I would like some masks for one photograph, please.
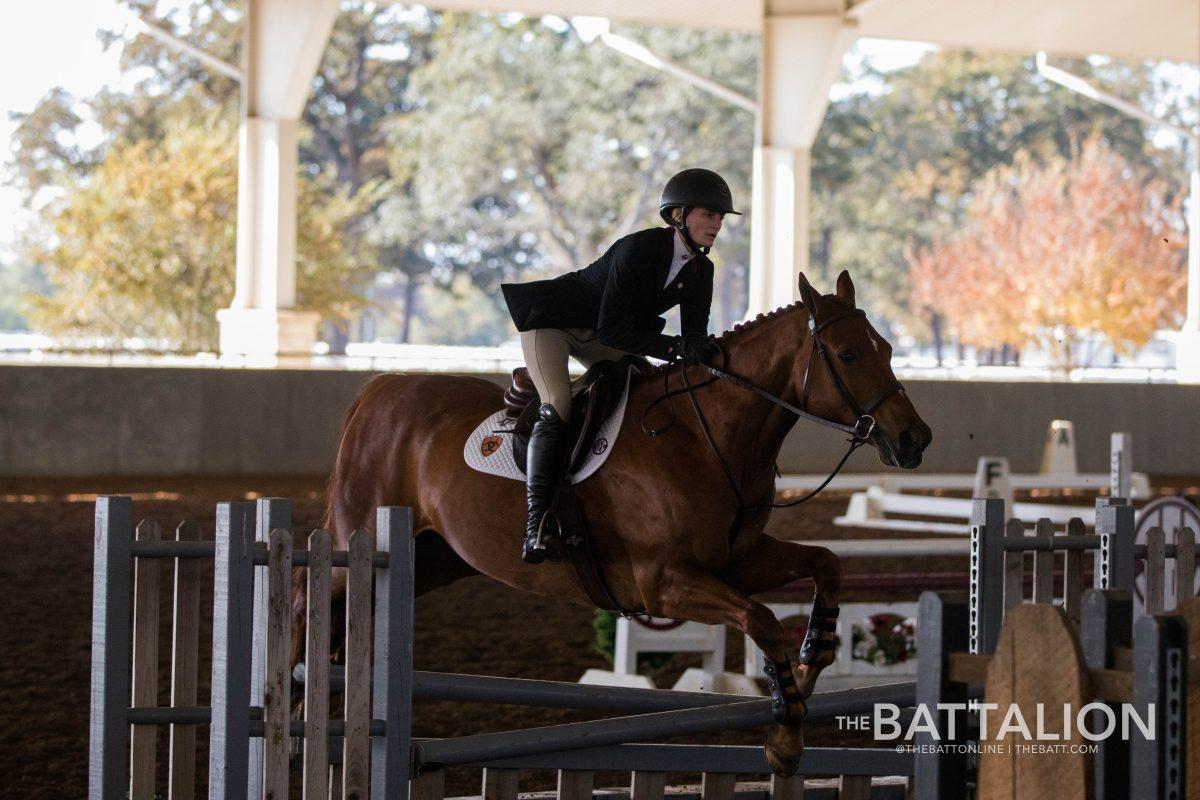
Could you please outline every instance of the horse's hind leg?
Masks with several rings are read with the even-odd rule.
[[[674,565],[664,568],[652,585],[641,585],[647,609],[653,615],[713,624],[729,625],[741,631],[756,643],[777,668],[772,694],[776,701],[776,719],[781,722],[769,732],[766,746],[766,758],[775,773],[785,777],[795,774],[803,748],[802,723],[807,710],[805,702],[792,685],[791,666],[787,650],[787,638],[783,628],[769,609],[705,570],[689,565]]]
[[[807,651],[801,653],[797,670],[797,688],[806,700],[814,691],[818,674],[834,661],[836,636],[833,631],[842,577],[842,567],[839,559],[830,549],[783,541],[763,535],[744,559],[723,571],[722,578],[749,596],[779,588],[799,579],[813,578],[816,589],[809,629],[806,635]]]

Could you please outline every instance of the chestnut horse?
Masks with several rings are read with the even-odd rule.
[[[797,421],[796,406],[846,429],[861,422],[865,407],[875,423],[865,437],[887,465],[916,469],[932,435],[895,379],[890,363],[891,348],[855,307],[853,283],[843,271],[833,295],[819,296],[800,275],[801,303],[792,304],[725,333],[717,341],[725,355],[724,370],[742,381],[711,379],[704,366],[662,366],[632,377],[622,430],[602,470],[574,488],[587,515],[594,553],[612,594],[621,606],[657,616],[734,627],[750,637],[771,661],[791,668],[801,699],[811,696],[818,673],[834,659],[832,649],[818,649],[810,664],[797,663],[794,644],[769,609],[751,597],[807,577],[815,581],[817,604],[836,610],[842,571],[839,559],[828,549],[773,538],[764,533],[775,495],[776,459],[785,436]],[[463,443],[481,421],[502,407],[502,387],[478,377],[386,374],[371,379],[349,409],[330,482],[326,525],[339,549],[345,549],[352,530],[373,529],[376,506],[411,506],[416,540],[416,591],[418,595],[480,572],[518,589],[591,606],[569,560],[529,566],[520,557],[526,510],[524,484],[476,471],[463,463]],[[794,774],[803,748],[804,702],[790,693],[785,718],[768,733],[765,756],[778,775]],[[643,414],[664,393],[664,369],[671,388],[691,391],[705,423],[687,398],[673,397],[675,421],[661,435],[647,437],[638,426]],[[296,575],[293,588],[293,663],[302,656],[305,599],[303,576]],[[668,403],[660,402],[649,413],[649,425],[665,424]],[[345,577],[339,569],[332,580],[335,598],[345,591]],[[745,384],[775,395],[784,405],[772,403]]]

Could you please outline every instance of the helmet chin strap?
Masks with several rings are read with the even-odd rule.
[[[686,219],[693,207],[684,207],[685,209],[680,221],[673,225],[682,235],[686,244],[694,254],[702,254],[707,256],[712,248],[699,246],[692,238],[686,226]]]

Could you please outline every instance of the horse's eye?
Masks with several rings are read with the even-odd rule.
[[[855,363],[858,359],[857,354],[853,351],[844,351],[838,354],[838,357],[840,361],[846,364],[850,364]]]

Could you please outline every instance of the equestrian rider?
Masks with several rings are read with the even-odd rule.
[[[698,363],[710,356],[716,346],[707,335],[713,284],[713,264],[707,257],[727,213],[736,214],[728,184],[715,172],[695,167],[676,174],[665,184],[660,203],[660,215],[669,227],[642,230],[621,238],[588,267],[548,280],[502,285],[503,294],[520,336],[524,358],[541,402],[529,439],[526,467],[528,518],[521,558],[533,565],[556,555],[557,525],[549,524],[554,495],[564,472],[571,398],[568,357],[573,356],[586,367],[602,360],[617,360],[626,354],[647,355],[670,362]],[[662,335],[665,319],[658,315],[679,304],[681,336]]]

